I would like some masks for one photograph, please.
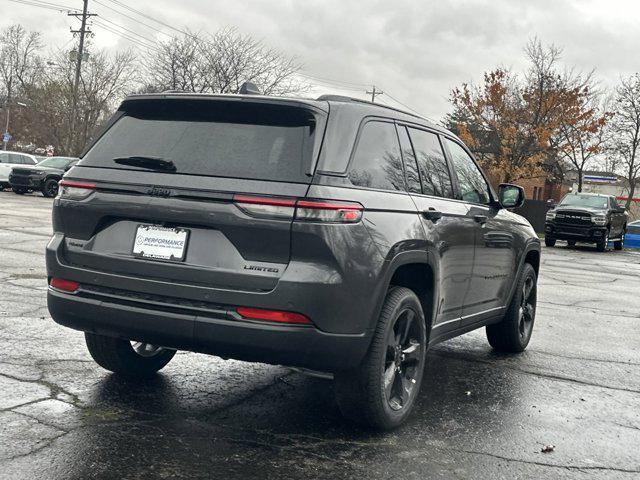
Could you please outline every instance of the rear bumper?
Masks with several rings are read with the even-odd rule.
[[[360,362],[368,347],[368,339],[363,335],[328,334],[310,326],[289,326],[260,323],[234,318],[234,313],[224,309],[206,314],[194,315],[137,302],[121,301],[111,298],[84,297],[81,290],[75,294],[63,293],[50,288],[48,292],[48,308],[54,320],[59,324],[78,330],[127,339],[142,341],[172,348],[217,355],[222,357],[248,361],[295,366],[325,371],[337,371],[355,366]]]
[[[372,332],[360,328],[354,320],[363,315],[361,306],[356,302],[343,302],[337,289],[341,286],[331,284],[294,282],[292,278],[280,282],[275,290],[268,292],[246,292],[215,289],[195,285],[187,286],[150,278],[138,278],[94,270],[66,264],[63,253],[63,236],[56,234],[49,243],[46,253],[48,276],[78,281],[81,286],[77,293],[67,293],[49,288],[48,305],[52,317],[57,323],[78,330],[127,339],[142,341],[172,348],[211,354],[241,360],[302,367],[324,371],[334,371],[352,368],[360,363],[369,346]],[[292,311],[307,315],[314,322],[315,326],[295,326],[242,319],[235,311],[236,306]],[[324,325],[339,325],[343,331],[328,331]]]
[[[545,235],[557,239],[562,240],[586,242],[599,242],[604,238],[606,231],[606,227],[588,226],[559,225],[547,222],[545,225]]]

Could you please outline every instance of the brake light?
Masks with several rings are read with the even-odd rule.
[[[74,181],[62,180],[59,183],[59,187],[58,198],[76,200],[81,200],[86,198],[95,191],[96,185],[91,183],[78,182]]]
[[[363,208],[361,204],[354,202],[344,202],[340,201],[296,199],[289,197],[275,197],[244,195],[234,195],[233,199],[235,204],[246,213],[252,216],[264,218],[294,219],[300,221],[326,222],[337,223],[355,223],[361,220]]]
[[[233,199],[235,204],[246,213],[252,216],[266,218],[291,219],[293,218],[295,206],[295,199],[288,197],[272,197],[244,195],[234,195]]]
[[[75,293],[79,287],[79,283],[74,281],[67,280],[56,278],[52,278],[49,283],[49,286],[55,289],[71,293]]]
[[[301,324],[310,325],[313,323],[306,316],[298,313],[291,312],[270,310],[242,307],[237,307],[236,312],[246,319],[270,321],[272,322],[303,325]]]

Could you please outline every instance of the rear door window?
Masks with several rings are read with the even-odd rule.
[[[410,193],[422,193],[422,189],[420,181],[420,176],[413,148],[406,127],[402,126],[398,126],[398,133],[400,141],[401,150],[404,163],[407,188]]]
[[[369,121],[362,127],[350,165],[348,176],[353,185],[370,188],[386,190],[405,190],[404,173],[396,129],[394,123],[378,121]]]
[[[423,194],[447,198],[453,198],[453,189],[449,170],[443,150],[437,135],[433,133],[413,128],[409,128],[410,135],[417,159],[422,185]]]
[[[13,154],[9,154],[9,163],[17,165],[20,165],[24,163],[23,158],[23,156],[19,154],[11,153]]]
[[[176,165],[176,173],[251,179],[308,183],[312,179],[309,175],[315,142],[322,135],[316,135],[317,113],[303,107],[255,102],[192,100],[165,100],[152,99],[132,101],[125,105],[123,114],[87,153],[80,162],[81,166],[139,170],[145,170],[136,166],[116,164],[113,159],[136,156],[153,157],[171,161]]]

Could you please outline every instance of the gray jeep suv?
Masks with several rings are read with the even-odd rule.
[[[540,243],[529,222],[507,209],[523,204],[522,188],[503,184],[497,197],[465,146],[454,135],[417,116],[379,105],[341,97],[325,96],[313,101],[251,95],[169,94],[129,96],[77,164],[63,177],[53,210],[53,235],[46,252],[49,281],[48,307],[55,322],[84,332],[91,356],[103,367],[126,377],[150,376],[166,365],[178,349],[249,361],[282,364],[333,373],[338,404],[345,416],[382,430],[400,425],[409,415],[421,385],[428,346],[484,326],[490,344],[499,351],[520,352],[527,347],[534,322]]]

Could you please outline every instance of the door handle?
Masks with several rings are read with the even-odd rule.
[[[422,211],[422,213],[423,217],[434,222],[438,220],[442,217],[442,212],[441,212],[437,210],[433,207],[429,207],[428,209]]]
[[[488,218],[486,215],[474,215],[474,219],[477,223],[484,224],[487,222]]]

